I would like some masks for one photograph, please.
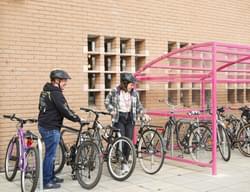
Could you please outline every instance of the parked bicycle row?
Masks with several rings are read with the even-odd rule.
[[[196,111],[189,112],[190,115],[197,116],[194,120],[175,119],[172,115],[167,122],[164,130],[158,126],[149,125],[145,119],[141,119],[141,124],[138,133],[137,143],[134,146],[131,140],[121,135],[120,130],[109,126],[105,126],[98,120],[101,115],[110,116],[110,113],[97,111],[89,108],[81,108],[81,110],[95,115],[95,118],[90,127],[90,122],[82,121],[79,129],[66,126],[62,126],[60,141],[57,149],[55,163],[55,174],[61,173],[65,164],[72,166],[72,179],[77,179],[80,185],[84,188],[90,189],[96,186],[101,178],[103,162],[107,162],[108,171],[113,178],[119,181],[125,180],[133,173],[137,157],[141,166],[146,173],[153,174],[157,173],[162,167],[165,157],[166,150],[170,150],[171,146],[171,134],[174,134],[176,147],[186,154],[190,154],[193,160],[200,161],[205,160],[211,163],[211,150],[212,140],[211,121],[198,120],[200,112]],[[18,121],[18,130],[17,135],[12,138],[8,145],[5,161],[5,169],[6,179],[10,181],[13,180],[18,170],[21,170],[21,183],[22,191],[33,191],[36,187],[39,175],[39,157],[37,149],[33,144],[37,137],[29,131],[24,132],[23,128],[24,124],[37,122],[37,119],[22,119],[15,116],[4,115],[5,118]],[[217,132],[218,148],[224,160],[229,161],[232,149],[237,148],[242,154],[248,157],[250,156],[250,126],[248,123],[250,119],[250,108],[246,107],[239,108],[241,115],[239,118],[232,114],[225,114],[225,109],[222,107],[217,110],[217,118],[218,127]],[[69,147],[64,140],[64,133],[69,132],[77,134],[77,138],[74,144]],[[189,125],[185,127],[185,134],[183,134],[183,125]],[[123,165],[127,165],[125,170]]]
[[[211,113],[207,110],[190,111],[186,114],[190,116],[190,118],[186,119],[181,118],[177,119],[174,113],[175,110],[172,110],[169,118],[165,125],[164,129],[160,130],[166,143],[166,149],[170,151],[179,150],[183,154],[189,154],[193,160],[202,162],[211,163],[212,161],[212,124],[211,119],[205,119],[200,116],[205,113]],[[250,157],[250,108],[243,106],[245,107],[236,108],[234,109],[241,111],[240,117],[238,117],[225,111],[225,107],[221,107],[217,109],[217,131],[216,135],[217,139],[217,148],[220,153],[224,161],[229,161],[231,156],[231,149],[237,148],[245,156]]]
[[[212,138],[211,121],[207,120],[202,120],[198,117],[205,111],[189,111],[188,116],[193,117],[188,120],[184,119],[176,119],[174,111],[170,111],[171,114],[164,127],[158,126],[150,125],[149,118],[145,113],[137,92],[133,87],[136,80],[131,73],[122,73],[120,85],[110,91],[105,100],[105,106],[107,111],[98,111],[88,108],[80,108],[85,113],[91,113],[95,115],[94,121],[90,122],[82,119],[75,113],[71,110],[62,92],[66,86],[67,80],[71,78],[68,73],[62,70],[53,70],[50,74],[51,82],[45,84],[40,95],[39,104],[38,129],[44,143],[44,151],[43,170],[39,170],[39,156],[36,145],[32,144],[37,138],[34,134],[23,129],[24,124],[37,121],[34,119],[22,119],[13,115],[6,115],[3,117],[18,121],[18,130],[16,135],[11,139],[6,153],[5,164],[6,178],[11,181],[15,176],[18,169],[21,171],[21,183],[22,191],[34,191],[36,187],[38,179],[39,171],[43,171],[43,188],[50,189],[60,188],[63,179],[58,177],[56,174],[62,171],[65,164],[71,166],[72,170],[72,179],[77,179],[79,183],[83,188],[90,189],[96,186],[100,180],[103,166],[103,162],[107,162],[108,171],[113,178],[119,181],[124,181],[133,174],[137,158],[144,171],[149,174],[156,174],[161,168],[165,158],[166,151],[172,151],[178,148],[184,154],[190,154],[193,160],[211,162]],[[225,122],[238,131],[235,132],[236,138],[235,142],[242,153],[249,157],[249,126],[241,119],[235,120],[235,116],[228,116],[232,118],[225,118],[222,114],[225,110],[221,108],[217,110],[217,132],[218,148],[224,160],[229,161],[231,154],[231,144]],[[136,143],[132,143],[133,134],[136,120],[140,118],[141,122]],[[77,139],[70,146],[65,143],[65,133],[74,133]],[[80,129],[63,125],[63,118],[80,123]],[[98,118],[103,115],[111,117],[111,122],[109,126],[104,126]],[[245,108],[242,113],[249,112],[249,108]],[[247,122],[249,118],[247,114]]]
[[[95,114],[95,118],[89,127],[90,122],[81,121],[79,129],[63,125],[61,131],[61,135],[59,145],[57,149],[56,154],[54,173],[57,174],[62,171],[65,164],[71,166],[72,170],[72,179],[77,179],[79,183],[83,188],[90,189],[96,186],[101,178],[103,162],[107,162],[108,171],[113,178],[119,181],[125,180],[133,173],[135,166],[137,156],[142,167],[146,173],[153,174],[159,171],[163,164],[165,152],[163,140],[159,133],[153,129],[142,119],[142,123],[139,131],[140,135],[135,146],[131,140],[126,137],[122,136],[119,129],[109,126],[103,126],[99,119],[99,115],[106,115],[110,116],[111,113],[94,111],[93,109],[81,108],[81,110]],[[5,174],[7,180],[12,181],[19,169],[21,172],[21,183],[22,191],[34,191],[38,183],[39,171],[39,156],[36,144],[37,136],[30,132],[24,130],[24,124],[37,122],[37,119],[22,119],[13,115],[9,116],[4,114],[4,117],[18,122],[17,126],[18,130],[16,135],[10,140],[7,150],[5,160]],[[66,132],[77,133],[77,138],[74,144],[69,146],[65,141],[64,136]],[[123,166],[127,166],[125,170]],[[86,130],[82,128],[87,127]]]

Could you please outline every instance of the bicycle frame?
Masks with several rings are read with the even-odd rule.
[[[109,134],[106,139],[106,137],[100,134],[100,129],[103,129],[103,127],[99,121],[98,122],[99,115],[97,114],[93,124],[92,128],[90,128],[90,129],[94,130],[95,140],[96,140],[99,147],[104,158],[105,160],[105,155],[107,155],[111,144],[112,144],[113,139],[116,138],[121,137],[121,133],[117,130],[118,131],[113,131],[115,130],[111,129]],[[107,144],[105,148],[103,144],[102,141],[103,139]],[[115,133],[115,136],[113,136],[113,133]]]
[[[19,150],[20,153],[19,158],[19,167],[21,171],[25,171],[25,170],[27,166],[27,160],[25,154],[28,148],[26,143],[25,142],[24,132],[23,128],[23,124],[21,122],[20,127],[18,130]]]
[[[67,153],[62,155],[65,155],[67,164],[69,161],[70,163],[70,159],[69,159],[71,151],[70,150],[67,146],[64,141],[63,136],[65,132],[76,133],[78,134],[77,137],[75,144],[74,144],[71,146],[75,145],[76,147],[76,148],[80,145],[82,133],[82,128],[83,130],[84,125],[89,124],[88,123],[84,124],[81,124],[80,129],[77,129],[63,125],[62,128],[64,128],[61,132],[60,140],[62,144],[64,152],[65,152]]]
[[[15,139],[18,139],[19,145],[19,155],[18,159],[19,161],[18,166],[20,170],[21,171],[25,171],[27,166],[27,162],[26,155],[27,150],[31,147],[32,143],[29,143],[29,147],[25,141],[25,135],[24,126],[24,121],[22,121],[17,124],[17,132],[16,136],[12,137]],[[12,144],[11,149],[9,152],[11,153],[13,149],[13,145]]]
[[[109,148],[112,143],[113,133],[115,132],[116,134],[114,138],[122,136],[120,135],[122,134],[118,131],[119,130],[115,131],[112,129],[111,129],[109,134],[107,138],[100,134],[100,130],[104,128],[102,124],[99,121],[100,114],[105,115],[109,115],[110,117],[110,113],[102,112],[97,112],[91,109],[83,108],[80,109],[85,111],[93,113],[95,116],[92,127],[87,129],[95,131],[93,133],[95,140],[101,151],[102,155],[103,153],[104,158],[105,156],[108,152]],[[104,146],[102,142],[102,139],[107,143],[106,148]]]

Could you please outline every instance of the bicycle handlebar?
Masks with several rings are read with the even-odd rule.
[[[175,104],[168,101],[168,99],[159,99],[158,102],[167,104],[167,106],[172,107],[170,108],[174,109],[178,107],[182,107],[182,105],[178,104],[179,105],[175,105]]]
[[[97,114],[100,115],[98,114],[105,115],[111,115],[111,114],[107,112],[97,111],[94,110],[89,108],[80,108],[80,110],[82,110],[86,112],[91,112],[97,115]]]
[[[23,119],[15,116],[17,115],[13,114],[11,115],[3,115],[3,117],[12,120],[10,121],[15,121],[15,120],[19,122],[24,124],[29,122],[30,123],[36,123],[37,121],[37,119],[29,118],[31,119]]]
[[[202,113],[199,111],[191,111],[187,113],[187,114],[191,116],[196,115],[200,115]]]
[[[75,128],[64,125],[63,125],[60,127],[74,132],[79,132],[80,130]],[[86,125],[89,125],[90,123],[90,122],[83,120],[82,119],[79,123],[81,128]]]
[[[237,109],[241,111],[246,111],[250,110],[250,108],[248,106],[244,106]]]

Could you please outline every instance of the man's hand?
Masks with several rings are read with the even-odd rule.
[[[80,122],[79,122],[81,126],[82,126],[90,124],[90,122],[89,122],[84,119],[80,119]]]

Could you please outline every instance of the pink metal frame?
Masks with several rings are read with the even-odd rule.
[[[212,174],[217,175],[216,148],[217,144],[216,137],[216,120],[217,98],[216,91],[217,87],[217,83],[225,83],[229,84],[234,83],[250,83],[250,46],[244,45],[226,43],[216,42],[207,42],[184,47],[165,54],[149,62],[140,68],[135,74],[136,78],[140,81],[162,82],[164,83],[168,82],[199,83],[201,84],[201,109],[204,109],[206,105],[205,96],[205,84],[211,84],[211,108],[212,115],[201,115],[200,118],[208,118],[212,119],[212,137],[213,141],[212,148],[212,163],[208,164],[201,162],[196,162],[176,157],[167,157],[170,159],[198,165],[207,166],[212,168]],[[149,112],[151,115],[164,116],[174,115],[168,111],[158,110]],[[193,61],[202,63],[203,66],[193,66]],[[175,116],[185,118],[188,116],[184,114],[174,114]],[[187,66],[185,61],[191,61],[192,66]],[[170,70],[168,74],[162,74],[165,70],[162,69]],[[179,109],[179,112],[184,112],[188,109]]]

